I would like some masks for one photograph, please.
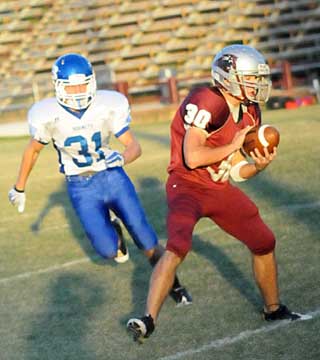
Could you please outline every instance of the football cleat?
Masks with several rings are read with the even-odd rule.
[[[151,335],[155,328],[153,319],[151,315],[147,315],[141,318],[134,318],[130,319],[127,323],[127,331],[133,335],[134,342],[135,341],[141,344],[143,342],[144,338],[148,338]]]
[[[312,318],[312,316],[311,315],[296,313],[289,310],[285,305],[281,304],[280,304],[278,309],[274,311],[271,312],[267,312],[263,310],[263,317],[266,321],[287,320],[292,320],[290,321],[299,320],[308,320]]]
[[[176,306],[178,307],[186,305],[191,305],[192,303],[192,298],[191,296],[186,289],[187,288],[181,287],[177,287],[179,288],[173,289],[170,292],[170,294],[171,298],[176,302]]]
[[[114,259],[117,263],[122,263],[126,262],[129,258],[129,252],[127,247],[126,242],[124,238],[121,226],[119,220],[116,218],[115,218],[111,220],[111,222],[115,229],[118,235],[119,241],[117,255]]]

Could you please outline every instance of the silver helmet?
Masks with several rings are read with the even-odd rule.
[[[252,102],[263,103],[267,101],[269,97],[271,89],[270,69],[261,53],[249,46],[235,44],[223,48],[213,59],[211,71],[214,85],[222,88],[233,96],[241,100],[247,100]]]

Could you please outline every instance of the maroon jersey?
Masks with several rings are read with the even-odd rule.
[[[215,147],[225,145],[231,142],[236,132],[248,125],[257,125],[261,123],[261,118],[259,106],[255,104],[251,104],[246,107],[241,104],[241,110],[239,114],[239,119],[234,119],[227,103],[223,96],[217,88],[203,87],[192,90],[185,99],[177,111],[171,125],[171,156],[168,168],[169,173],[175,172],[186,179],[205,185],[207,183],[210,187],[214,184],[221,186],[228,180],[231,165],[230,165],[233,154],[220,161],[209,166],[199,167],[195,169],[188,168],[184,161],[183,154],[183,142],[186,131],[189,127],[194,126],[203,129],[207,134],[206,146]]]

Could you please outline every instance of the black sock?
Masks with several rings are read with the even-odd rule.
[[[182,287],[178,278],[176,274],[172,288],[172,290],[174,290]]]
[[[160,259],[161,255],[156,253],[155,251],[154,254],[149,258],[149,262],[152,267],[154,267],[158,261]]]

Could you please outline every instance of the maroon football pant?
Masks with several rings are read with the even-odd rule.
[[[261,219],[257,206],[251,201],[249,197],[238,188],[229,183],[226,183],[220,186],[215,184],[211,187],[202,187],[197,183],[187,181],[179,176],[171,174],[166,185],[168,208],[167,224],[168,240],[166,248],[180,257],[184,258],[191,249],[192,245],[192,234],[194,227],[201,217],[208,217],[213,221],[222,229],[242,242],[249,248],[252,253],[259,255],[263,255],[272,251],[275,246],[275,238],[273,233],[265,223]]]

